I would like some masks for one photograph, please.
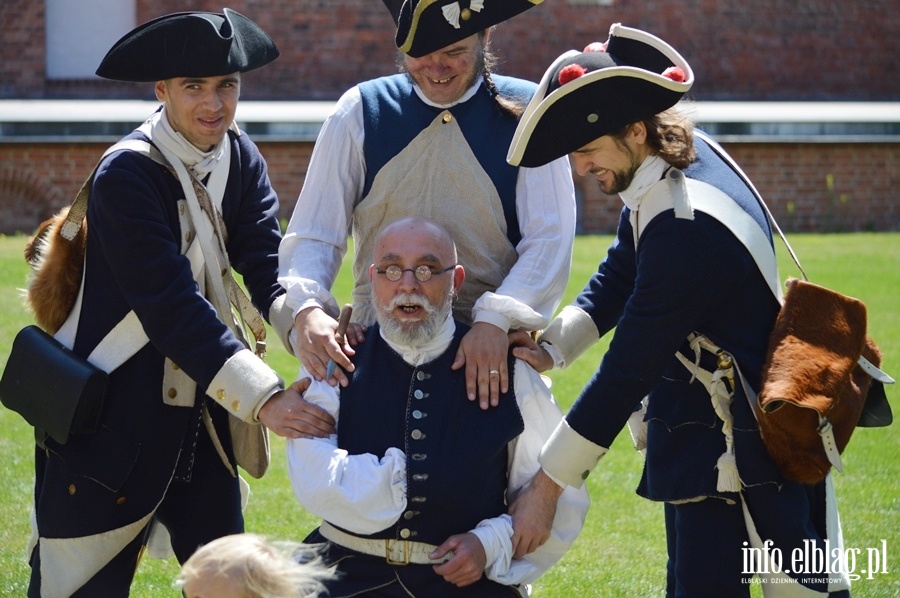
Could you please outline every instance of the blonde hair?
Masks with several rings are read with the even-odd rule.
[[[323,582],[334,575],[334,570],[323,563],[317,547],[287,542],[269,542],[262,536],[244,533],[226,536],[215,540],[199,548],[184,564],[176,581],[176,587],[182,587],[189,582],[209,576],[216,576],[229,579],[233,583],[244,589],[248,598],[315,598],[324,590]]]

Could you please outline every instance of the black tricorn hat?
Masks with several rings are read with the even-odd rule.
[[[397,25],[396,45],[399,50],[413,57],[420,57],[457,42],[513,17],[543,2],[542,0],[383,0]]]
[[[249,71],[264,66],[277,58],[279,53],[273,41],[255,22],[226,7],[222,14],[207,12],[184,12],[165,15],[142,24],[121,38],[109,51],[96,71],[97,76],[122,81],[149,82],[178,77],[209,77]]]
[[[534,167],[543,165],[578,149],[596,139],[635,122],[651,117],[675,105],[690,88],[694,78],[690,66],[671,46],[651,34],[616,23],[611,26],[607,43],[590,43],[582,53],[572,50],[561,55],[546,71],[536,92],[521,118],[509,149],[507,161],[514,166]]]

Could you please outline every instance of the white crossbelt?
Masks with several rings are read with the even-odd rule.
[[[323,537],[336,544],[355,551],[370,555],[384,557],[387,563],[391,565],[423,564],[434,565],[448,561],[453,555],[452,551],[440,559],[431,559],[427,556],[436,549],[436,545],[420,542],[405,540],[364,538],[343,531],[323,520],[319,530]]]

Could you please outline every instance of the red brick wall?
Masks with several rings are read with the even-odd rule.
[[[752,179],[784,229],[794,231],[900,230],[900,203],[896,199],[896,189],[900,188],[900,149],[894,144],[730,144],[727,149]],[[38,223],[71,201],[106,146],[102,144],[0,144],[0,233],[32,231]],[[268,161],[271,180],[281,200],[281,217],[289,218],[302,185],[312,147],[310,143],[274,143],[260,143],[260,148]],[[601,195],[592,178],[575,178],[583,199],[579,215],[584,233],[611,232],[615,227],[621,207],[619,198]]]
[[[260,143],[259,147],[266,159],[272,184],[279,196],[280,204],[280,214],[282,218],[289,219],[295,203],[303,184],[312,150],[313,143]]]
[[[492,46],[501,59],[497,71],[538,80],[546,66],[562,51],[604,38],[612,21],[649,30],[670,42],[692,63],[698,81],[689,96],[699,100],[899,100],[900,96],[892,62],[900,52],[895,0],[761,0],[739,3],[728,0],[613,0],[610,6],[575,4],[562,0],[550,0],[496,29]],[[382,3],[376,0],[231,0],[229,6],[251,17],[272,35],[283,54],[273,65],[246,75],[243,99],[333,99],[358,81],[394,71],[393,23]],[[890,191],[899,187],[896,144],[735,144],[730,149],[767,198],[780,221],[793,230],[900,229],[900,220]],[[0,212],[5,229],[28,228],[73,196],[104,147],[100,145],[0,144]],[[152,86],[95,80],[47,81],[44,74],[45,50],[44,2],[40,0],[3,0],[0,16],[0,98],[152,98]],[[270,162],[272,179],[282,198],[284,216],[288,215],[301,186],[311,144],[260,144]],[[578,180],[586,200],[581,210],[585,232],[611,231],[619,211],[618,198],[602,198],[590,181]],[[185,9],[182,0],[136,0],[138,22]],[[221,1],[195,0],[193,9],[219,11]]]
[[[896,0],[755,0],[747,3],[730,0],[612,0],[609,6],[570,3],[566,0],[550,0],[496,28],[493,46],[501,61],[497,71],[536,80],[560,52],[606,38],[610,23],[617,22],[647,30],[671,43],[693,66],[698,81],[690,94],[697,100],[813,100],[880,101],[900,99],[893,61],[900,51]],[[342,92],[359,81],[395,71],[394,26],[386,9],[379,0],[231,0],[227,5],[257,21],[274,38],[282,56],[271,65],[246,77],[244,99],[336,99]],[[151,86],[101,81],[45,81],[44,76],[44,0],[3,0],[0,22],[0,98],[115,97],[152,98]],[[185,10],[182,0],[137,0],[137,18],[140,23],[165,13]],[[220,11],[222,0],[194,0],[192,9]]]
[[[900,202],[896,198],[896,190],[900,184],[900,146],[893,144],[796,144],[739,143],[725,146],[762,194],[780,226],[785,230],[811,232],[877,230],[900,230]],[[583,200],[580,222],[585,232],[606,232],[615,228],[621,208],[621,200],[600,193],[592,177],[580,178],[575,175],[576,186]]]
[[[44,2],[29,0],[4,0],[0,5],[0,98],[37,97],[43,92],[45,79],[45,43]]]

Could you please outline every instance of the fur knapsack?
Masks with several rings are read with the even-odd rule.
[[[51,335],[56,333],[67,319],[75,303],[82,281],[87,233],[86,217],[82,216],[81,221],[72,237],[68,239],[63,233],[64,229],[68,234],[67,220],[71,207],[67,206],[40,225],[34,235],[30,237],[25,249],[25,258],[32,270],[25,293],[25,304],[33,314],[36,324]],[[89,185],[93,178],[93,173],[85,184]],[[79,195],[87,190],[83,187]]]

